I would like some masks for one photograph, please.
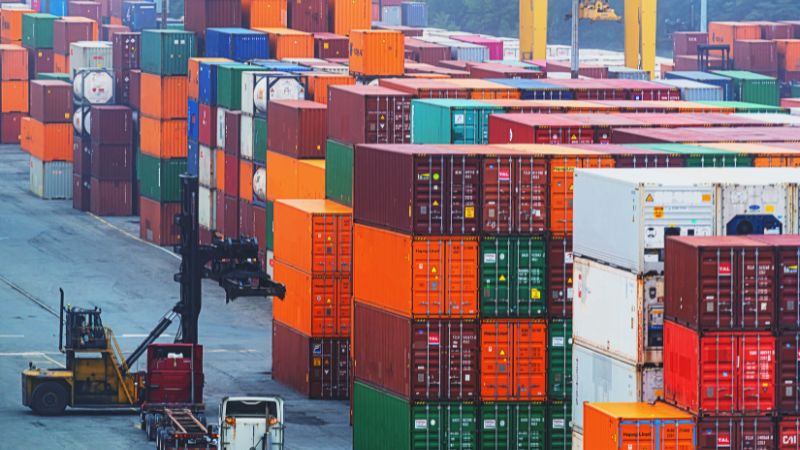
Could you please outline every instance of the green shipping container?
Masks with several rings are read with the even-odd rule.
[[[35,75],[35,79],[40,80],[48,80],[63,81],[69,83],[71,83],[70,75],[65,73],[39,73]]]
[[[780,103],[780,89],[777,79],[760,74],[746,71],[716,71],[713,73],[732,79],[732,84],[731,89],[734,100],[755,103],[765,105],[778,106]]]
[[[449,99],[412,100],[412,142],[416,144],[488,144],[488,129],[489,115],[504,112],[501,107],[474,100]]]
[[[266,163],[267,139],[267,119],[255,117],[253,120],[253,159],[257,162]]]
[[[538,402],[504,403],[484,402],[480,407],[480,441],[482,450],[547,450],[547,427],[546,404]]]
[[[790,87],[790,98],[799,98],[800,96],[800,84],[792,84]]]
[[[140,68],[144,72],[166,76],[188,75],[188,62],[189,58],[196,56],[196,46],[194,33],[190,32],[158,29],[160,30],[144,30],[141,34],[141,47]]]
[[[548,360],[548,397],[551,399],[559,399],[569,401],[572,394],[572,319],[551,319],[548,325],[548,348],[547,352]]]
[[[477,450],[477,406],[471,403],[430,403],[420,402],[410,403],[405,399],[372,387],[357,381],[354,386],[353,399],[353,450]]]
[[[54,22],[59,17],[50,14],[42,13],[32,13],[22,15],[22,43],[24,47],[35,49],[53,49],[53,26]]]
[[[171,30],[181,31],[185,30],[185,26],[184,23],[177,22],[179,23],[171,22],[173,23],[168,23],[166,29]]]
[[[160,159],[144,154],[140,154],[139,160],[140,186],[141,195],[145,197],[162,203],[171,202],[177,202],[181,200],[181,191],[180,174],[186,172],[187,166],[187,162],[185,158],[170,159]]]
[[[571,424],[572,418],[571,401],[550,401],[547,410],[548,415],[547,419],[548,449],[553,450],[571,450],[572,446],[572,428]]]
[[[241,110],[242,72],[255,70],[253,66],[249,65],[234,63],[218,64],[216,74],[216,80],[217,84],[216,89],[216,100],[218,107],[222,107],[231,110]]]
[[[686,167],[697,168],[715,168],[753,167],[753,157],[724,150],[697,146],[686,144],[633,144],[630,146],[646,149],[684,155],[686,156]]]
[[[790,113],[789,109],[776,106],[765,105],[754,103],[731,101],[702,101],[697,103],[728,108],[733,108],[736,113],[779,113],[788,114]]]
[[[480,274],[481,278],[480,309],[482,317],[540,317],[546,313],[545,281],[547,276],[545,259],[546,247],[544,240],[538,237],[487,237],[480,242]]]
[[[266,250],[274,250],[274,202],[269,200],[265,201],[266,219]]]
[[[353,145],[347,145],[331,139],[326,142],[326,163],[325,168],[326,198],[348,206],[352,206],[354,151]]]

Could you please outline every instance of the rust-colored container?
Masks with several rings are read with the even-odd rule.
[[[193,57],[188,60],[188,75],[187,80],[188,92],[187,97],[195,100],[199,98],[199,81],[200,65],[201,63],[222,62],[229,62],[228,58],[221,58]]]
[[[129,71],[130,80],[129,85],[129,106],[137,111],[140,107],[141,100],[140,81],[142,72],[138,69]]]
[[[356,221],[416,235],[475,235],[479,229],[480,211],[480,157],[456,150],[424,145],[363,145],[355,151],[354,172],[354,214]]]
[[[685,32],[677,32],[673,33],[673,56],[681,56],[686,55],[693,56],[697,55],[698,49],[697,50],[698,45],[703,45],[708,43],[708,32],[697,32],[687,31]]]
[[[41,73],[50,73],[54,72],[54,53],[52,49],[28,49],[28,63],[29,77],[32,79]]]
[[[334,33],[341,35],[349,36],[350,32],[355,29],[371,29],[371,4],[370,0],[329,0],[330,8],[329,14],[333,15],[329,29]]]
[[[734,48],[734,42],[738,40],[761,39],[761,27],[757,24],[746,22],[709,22],[708,27],[709,39],[708,37],[709,44],[720,45],[729,45],[730,49],[730,57],[735,59]]]
[[[389,311],[366,304],[357,299],[354,303],[354,322],[358,324],[353,331],[353,354],[355,378],[383,388],[412,401],[473,401],[478,399],[479,347],[479,325],[474,319],[440,319],[428,318],[412,319],[394,314]]]
[[[241,111],[235,111],[225,110],[224,113],[225,124],[224,128],[225,132],[224,141],[224,149],[226,154],[232,155],[238,158],[241,152],[240,140],[241,138]]]
[[[328,20],[329,16],[328,9],[328,0],[291,0],[288,6],[288,21],[291,28],[297,30],[308,32],[326,32],[328,29]]]
[[[57,123],[61,122],[72,123],[72,118],[73,106],[72,101],[73,93],[71,84],[62,81],[50,80],[34,80],[30,82],[30,116],[39,121],[45,123]]]
[[[572,319],[573,288],[573,267],[572,236],[552,236],[547,239],[547,276],[548,298],[547,310],[549,318]]]
[[[90,206],[91,194],[90,187],[91,189],[91,181],[89,177],[73,173],[73,190],[72,201],[73,209],[81,211],[89,211]]]
[[[140,196],[139,201],[140,229],[140,238],[153,243],[164,246],[173,245],[179,243],[180,229],[175,223],[175,216],[181,212],[181,207],[180,203],[162,203]]]
[[[267,151],[266,164],[269,169],[267,173],[267,199],[273,201],[280,199],[325,199],[325,160],[299,160],[271,151]]]
[[[140,85],[141,95],[148,100],[141,103],[140,110],[142,114],[151,118],[162,119],[185,119],[187,115],[187,77],[183,76],[161,76],[142,72],[140,80]]]
[[[315,50],[314,57],[322,59],[335,58],[344,58],[349,56],[349,39],[345,36],[324,32],[314,33]]]
[[[7,44],[0,44],[0,77],[2,81],[23,80],[28,80],[29,76],[29,65],[28,50],[20,46]]]
[[[444,60],[451,60],[451,51],[449,47],[442,45],[431,43],[408,37],[405,37],[405,49],[410,52],[411,59],[417,62],[422,63],[435,65]]]
[[[665,245],[665,316],[693,329],[705,331],[718,330],[771,330],[775,324],[775,255],[769,245],[745,238],[733,236],[716,237],[672,237],[667,239]]]
[[[784,39],[775,41],[777,49],[778,65],[781,75],[787,71],[800,71],[800,39]]]
[[[91,175],[91,146],[89,141],[84,142],[79,136],[74,136],[73,141],[73,174],[79,174],[88,177]]]
[[[131,144],[124,145],[114,144],[103,144],[92,140],[91,145],[91,176],[101,181],[132,181],[135,176],[134,165],[135,155]]]
[[[82,41],[89,41],[96,40],[95,36],[96,22],[88,18],[82,17],[68,17],[53,21],[53,49],[55,53],[62,55],[69,55],[71,43]]]
[[[127,145],[133,142],[133,112],[129,107],[118,105],[98,105],[92,106],[91,113],[92,126],[91,128],[92,134],[91,139],[99,143]]]
[[[267,33],[269,37],[270,56],[275,59],[294,58],[314,58],[314,39],[312,34],[285,28],[255,28],[255,31]]]
[[[270,27],[287,27],[288,23],[287,11],[288,9],[287,0],[246,0],[242,2],[243,24],[249,24],[249,28]]]
[[[239,199],[239,231],[241,236],[246,237],[253,237],[254,233],[253,212],[253,205],[248,201]]]
[[[188,150],[187,137],[187,121],[184,119],[164,120],[156,119],[146,116],[140,116],[140,148],[143,153],[163,159],[174,158],[183,158],[187,157]]]
[[[254,191],[253,188],[253,177],[249,174],[253,174],[253,164],[251,161],[239,160],[239,171],[240,175],[239,180],[239,188],[238,195],[240,199],[249,203],[252,201]],[[249,233],[248,236],[252,236],[252,233]]]
[[[358,262],[354,267],[354,297],[361,301],[406,317],[477,317],[479,308],[478,291],[478,245],[477,238],[461,236],[457,237],[415,237],[381,229],[357,224],[354,229],[354,260]],[[392,277],[384,277],[381,273],[393,273]]]
[[[351,302],[352,288],[350,274],[340,275],[326,274],[314,275],[297,269],[275,259],[273,270],[275,279],[286,285],[287,293],[285,299],[273,303],[273,318],[290,326],[303,334],[313,337],[336,337],[349,338],[351,329]]]
[[[291,156],[295,158],[303,158],[320,159],[325,157],[325,144],[327,133],[326,106],[322,104],[304,100],[278,100],[269,102],[268,121],[268,148],[273,151]]]
[[[350,358],[349,338],[311,338],[277,321],[273,321],[272,350],[272,373],[275,380],[285,384],[307,397],[314,399],[334,399],[343,400],[349,398]]]
[[[302,271],[318,275],[349,274],[352,270],[353,233],[352,210],[346,206],[327,200],[310,200],[277,200],[274,205],[274,258]]]
[[[21,45],[22,39],[22,17],[23,15],[37,12],[32,9],[2,9],[0,12],[0,38],[3,44],[14,44]]]
[[[5,113],[0,115],[0,143],[7,144],[20,144],[20,133],[21,121],[23,117],[23,113]]]
[[[323,73],[311,72],[303,75],[306,81],[308,97],[315,102],[326,105],[328,104],[329,87],[337,85],[354,85],[355,81],[354,77],[347,75],[342,75],[330,73]],[[327,127],[327,118],[325,127]]]
[[[379,30],[370,30],[353,30],[350,34],[350,43],[349,66],[351,73],[363,76],[402,76],[404,72],[405,51],[403,34],[397,31]]]
[[[141,48],[140,44],[141,40],[141,34],[136,32],[117,32],[111,37],[113,52],[112,62],[115,69],[124,70],[138,69],[140,64],[139,59]],[[168,79],[173,77],[164,77]]]
[[[71,123],[50,123],[46,124],[29,117],[24,117],[21,121],[21,148],[29,153],[36,158],[42,161],[72,161],[73,147],[72,149],[73,137],[73,127]]]
[[[543,401],[547,399],[546,392],[547,328],[545,320],[517,319],[483,319],[481,323],[480,341],[481,349],[480,361],[481,384],[481,399],[485,401]]]
[[[2,107],[0,113],[18,112],[27,113],[29,106],[29,83],[26,79],[25,81],[3,81],[0,85],[0,99]],[[27,58],[24,60],[27,62]]]
[[[211,106],[201,103],[199,106],[199,143],[212,148],[217,147],[217,127],[216,123],[217,119],[217,112],[216,107]]]
[[[133,215],[133,195],[132,191],[133,185],[132,181],[108,180],[102,180],[92,177],[90,183],[90,205],[89,210],[94,214],[100,216],[129,216]]]

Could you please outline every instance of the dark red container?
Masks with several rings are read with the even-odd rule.
[[[90,177],[81,175],[73,172],[73,194],[72,198],[73,204],[73,208],[80,211],[89,211],[90,207],[91,182]]]
[[[263,206],[253,205],[253,219],[254,229],[253,236],[258,240],[259,248],[261,249],[265,249],[266,241],[266,210]]]
[[[181,212],[181,205],[179,202],[169,203],[162,203],[140,196],[139,201],[140,229],[140,238],[158,245],[174,245],[178,243],[180,234],[180,229],[175,223],[175,216]]]
[[[30,82],[29,91],[30,95],[29,112],[31,117],[43,123],[72,123],[73,101],[72,85],[66,82],[53,80],[34,80]]]
[[[795,416],[778,417],[778,450],[800,450],[800,417]]]
[[[708,332],[703,334],[669,320],[664,321],[664,392],[665,400],[697,415],[702,415],[769,414],[775,410],[776,398],[776,339],[771,332]]]
[[[761,30],[761,39],[767,40],[786,39],[792,39],[794,35],[793,25],[787,23],[764,21],[759,21],[755,22],[751,22],[760,26]]]
[[[51,49],[28,49],[29,57],[29,75],[31,79],[35,78],[38,73],[52,73],[54,70],[54,51]]]
[[[117,18],[121,18],[123,13],[122,6],[123,0],[109,0],[109,15]]]
[[[148,388],[143,402],[155,404],[194,404],[203,402],[204,375],[203,370],[203,346],[195,344],[154,344],[147,347],[147,369],[145,381]]]
[[[134,176],[134,152],[131,144],[104,144],[93,140],[91,144],[91,176],[102,181],[131,181]]]
[[[441,67],[455,70],[466,71],[468,72],[470,62],[461,60],[451,60],[450,58],[437,62],[436,65]]]
[[[670,153],[629,146],[624,146],[611,144],[596,145],[581,145],[573,146],[576,148],[604,153],[610,155],[615,161],[614,167],[619,168],[668,168],[685,167],[685,159],[684,155]]]
[[[774,77],[778,76],[778,64],[777,47],[775,41],[763,40],[742,40],[734,42],[734,53],[736,57],[734,61],[734,68],[738,70],[750,71]]]
[[[239,178],[240,174],[239,172],[240,166],[238,162],[238,157],[235,155],[225,154],[225,165],[224,169],[225,173],[223,191],[227,194],[238,198],[239,188]]]
[[[573,287],[572,279],[573,271],[572,238],[568,236],[562,237],[551,236],[547,240],[547,285],[549,290],[547,310],[549,318],[572,319]]]
[[[5,113],[0,114],[0,143],[7,144],[20,144],[20,126],[22,116],[23,118],[23,113],[17,112]]]
[[[90,1],[70,1],[68,5],[68,16],[74,16],[85,17],[94,20],[97,24],[101,24],[101,3]]]
[[[544,144],[590,144],[595,143],[595,128],[567,115],[541,114],[492,114],[489,118],[489,144],[527,143]],[[636,123],[631,121],[630,126]]]
[[[776,142],[793,143],[800,142],[800,130],[795,127],[766,127],[748,126],[748,127],[686,128],[669,129],[665,128],[632,128],[614,129],[611,142],[620,144],[643,143],[711,143],[720,142],[743,143],[761,143]]]
[[[426,42],[407,37],[405,39],[405,47],[406,51],[410,51],[410,55],[411,59],[417,62],[435,65],[441,61],[451,59],[451,49],[447,46]]]
[[[212,231],[200,226],[199,231],[199,241],[201,245],[208,245],[212,243],[212,239],[213,235]]]
[[[477,63],[470,66],[469,70],[472,78],[484,79],[501,78],[528,79],[540,79],[545,77],[545,72],[530,70],[523,67],[514,66],[496,63]]]
[[[71,21],[57,20],[53,22],[53,49],[54,53],[62,55],[69,55],[70,43],[81,41],[89,41],[93,40],[93,24],[89,22],[77,22]]]
[[[327,133],[327,105],[305,100],[278,100],[269,102],[268,111],[268,148],[273,151],[297,158],[323,159],[325,155],[325,145]]]
[[[308,32],[324,32],[328,30],[328,16],[329,12],[328,5],[328,0],[293,0],[288,3],[288,20],[290,28],[297,30]]]
[[[101,40],[106,41],[113,42],[113,36],[117,33],[123,33],[130,32],[130,28],[124,25],[109,24],[105,24],[101,26],[100,35],[101,33]]]
[[[799,39],[800,39],[800,20],[788,20],[786,21],[780,21],[780,23],[787,24],[792,28],[792,38]]]
[[[315,51],[315,57],[321,59],[338,58],[349,57],[349,39],[345,36],[324,32],[314,33]]]
[[[767,417],[710,417],[699,420],[697,426],[697,450],[773,450],[777,448],[775,441],[775,424],[771,418]],[[784,450],[784,446],[779,449]]]
[[[129,73],[130,78],[129,87],[129,106],[135,110],[139,110],[140,102],[140,92],[141,94],[140,85],[140,81],[141,71],[138,69],[134,70],[130,70]]]
[[[227,155],[239,156],[241,152],[240,142],[241,126],[241,112],[225,110],[225,134],[224,139],[225,145],[224,150]]]
[[[378,81],[380,86],[410,94],[413,98],[428,99],[444,98],[445,99],[470,99],[470,90],[448,83],[446,79],[406,78],[385,78]]]
[[[665,247],[665,317],[675,320],[695,330],[768,330],[774,328],[776,306],[775,297],[775,256],[770,246],[750,239],[733,236],[716,237],[673,237],[666,240]]]
[[[101,216],[129,216],[133,215],[132,196],[132,181],[106,180],[102,180],[92,177],[91,182],[90,211],[94,214]]]
[[[310,399],[332,399],[343,400],[349,398],[350,359],[350,342],[348,338],[311,338],[277,321],[273,321],[272,350],[272,373],[275,380],[287,385]]]
[[[383,388],[412,401],[472,401],[478,398],[479,346],[479,325],[475,320],[409,319],[356,301],[354,305],[354,321],[360,325],[354,329],[353,344],[355,367],[355,378]]]
[[[698,51],[698,45],[703,45],[708,43],[708,32],[699,32],[687,31],[685,32],[677,32],[673,33],[673,56],[691,55],[692,56],[697,55]]]
[[[330,86],[329,91],[329,102],[328,127],[330,138],[349,144],[369,143],[392,144],[411,143],[411,96],[401,92],[374,86]]]
[[[132,143],[132,131],[133,127],[132,114],[132,109],[126,106],[118,105],[98,106],[91,106],[91,118],[92,122],[91,131],[91,138],[93,142],[104,144],[119,144],[126,145]]]
[[[635,80],[618,80],[623,82],[613,86],[606,80],[594,80],[580,79],[576,80],[570,79],[548,79],[546,83],[567,88],[574,91],[576,100],[628,100],[628,95],[625,84]]]
[[[112,36],[113,58],[112,57],[114,69],[130,70],[139,68],[140,45],[141,33],[117,32]]]
[[[354,171],[354,217],[357,222],[417,235],[475,235],[480,227],[480,157],[461,152],[424,145],[360,145],[355,152]]]
[[[199,143],[208,147],[213,148],[217,148],[217,135],[216,137],[217,128],[216,124],[217,118],[217,114],[216,107],[201,103],[199,106],[198,123],[199,121]]]
[[[776,372],[778,385],[776,389],[778,393],[777,406],[779,413],[784,414],[796,414],[800,413],[800,393],[798,390],[798,383],[800,383],[800,332],[796,331],[794,332],[786,332],[778,337],[777,358],[777,368]]]
[[[249,201],[240,199],[239,204],[239,234],[244,237],[254,237],[255,231],[253,216],[253,205]]]
[[[130,70],[114,70],[116,89],[115,93],[116,99],[118,104],[131,106],[131,86],[132,78]]]
[[[582,64],[579,68],[579,76],[595,79],[607,79],[609,74],[608,70],[608,66],[588,64]],[[571,72],[571,67],[569,61],[547,61],[546,66],[546,72]]]
[[[239,223],[239,200],[237,196],[222,195],[217,197],[224,197],[224,215],[222,223],[224,227],[221,231],[224,235],[226,237],[238,238],[240,235],[240,231],[238,227]],[[217,223],[218,229],[220,226],[220,222]]]
[[[779,329],[795,331],[800,330],[800,283],[800,235],[765,235],[763,236],[750,236],[750,238],[772,246],[776,256],[776,268],[777,280],[775,298],[777,313],[777,325]]]
[[[205,35],[206,28],[235,27],[242,27],[242,17],[241,4],[240,0],[184,0],[184,26],[185,30],[195,32],[198,39],[198,48],[204,48],[201,44],[203,43]]]
[[[87,177],[91,175],[91,144],[88,139],[84,141],[80,136],[73,136],[73,174],[79,174]]]

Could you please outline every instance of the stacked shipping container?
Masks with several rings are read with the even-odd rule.
[[[31,83],[30,117],[21,118],[21,147],[30,154],[30,189],[35,195],[47,199],[72,199],[73,182],[72,115],[72,87],[68,82],[37,80]]]
[[[7,144],[20,143],[20,127],[23,117],[28,113],[29,69],[29,61],[26,49],[14,44],[0,44],[0,66],[2,70],[0,77],[0,143]]]

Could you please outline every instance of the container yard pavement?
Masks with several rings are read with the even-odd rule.
[[[113,330],[125,355],[129,354],[166,312],[177,302],[179,291],[171,276],[178,270],[179,260],[168,252],[132,238],[92,216],[72,209],[71,201],[43,201],[33,196],[28,190],[28,157],[15,146],[0,146],[0,318],[0,386],[5,387],[0,399],[0,422],[6,431],[1,448],[96,449],[151,449],[155,447],[138,428],[138,415],[122,413],[110,414],[68,410],[66,417],[39,417],[21,405],[20,372],[31,362],[40,367],[58,367],[65,359],[58,351],[58,289],[64,287],[67,303],[78,306],[102,308],[104,324]],[[210,423],[217,423],[217,404],[224,395],[278,394],[286,400],[286,449],[351,449],[352,443],[347,402],[306,400],[271,379],[271,305],[266,299],[241,299],[226,305],[222,289],[208,281],[204,286],[203,312],[200,318],[200,338],[205,347],[206,405]],[[174,325],[166,333],[171,335],[161,339],[169,342],[175,329]]]

